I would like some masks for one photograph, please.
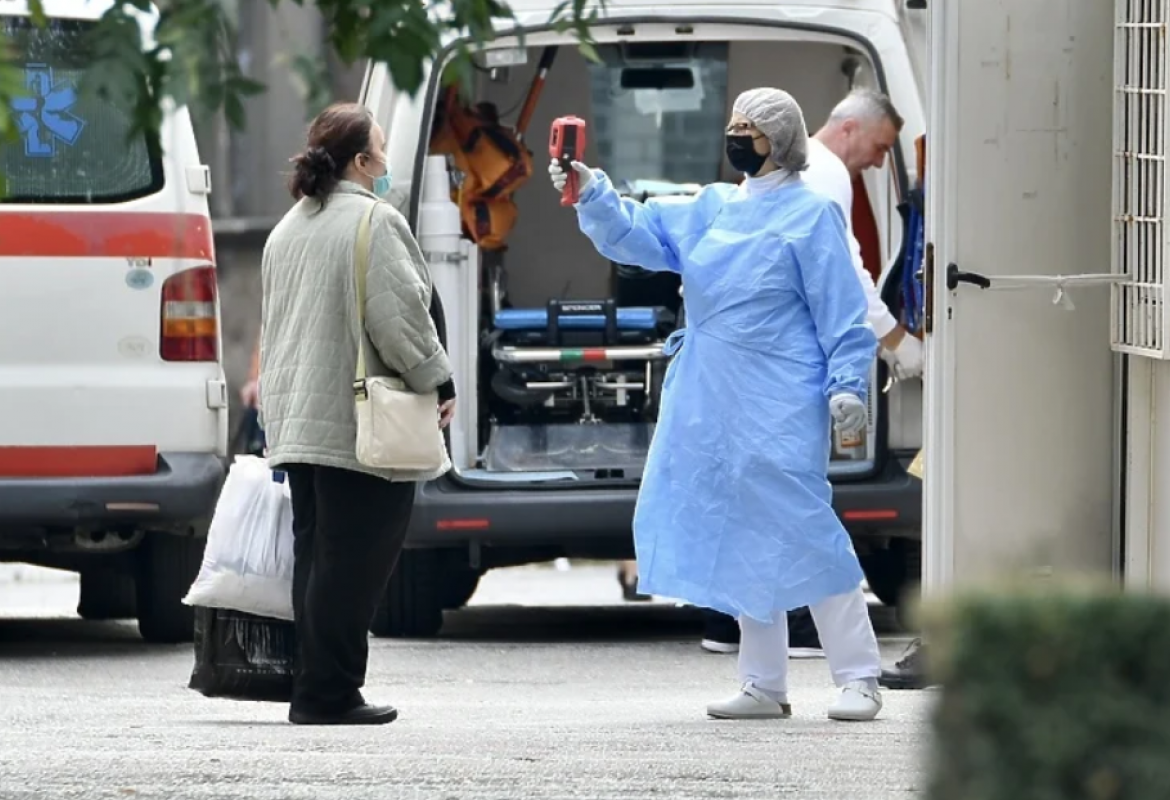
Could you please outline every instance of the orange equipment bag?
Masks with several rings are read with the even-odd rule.
[[[462,182],[451,198],[458,204],[466,234],[484,250],[501,250],[519,215],[512,194],[533,175],[532,154],[524,142],[523,137],[557,52],[557,47],[548,47],[544,52],[515,129],[502,125],[494,104],[482,103],[469,107],[460,102],[457,85],[448,89],[436,123],[430,146],[431,154],[451,156],[455,167],[462,175]]]

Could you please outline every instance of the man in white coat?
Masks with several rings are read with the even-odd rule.
[[[860,246],[853,232],[852,223],[853,180],[866,168],[881,168],[895,144],[903,124],[902,119],[886,95],[867,89],[859,89],[853,91],[833,109],[826,124],[809,140],[809,167],[801,176],[812,189],[836,202],[845,216],[855,268],[868,300],[868,319],[882,345],[881,354],[898,380],[921,377],[923,365],[923,345],[898,323],[883,301],[872,277],[863,264]]]
[[[882,299],[873,278],[864,265],[860,245],[855,237],[852,224],[853,180],[867,168],[881,168],[898,139],[904,121],[887,96],[869,89],[856,89],[837,104],[823,127],[808,140],[808,167],[801,175],[803,181],[815,191],[832,200],[839,206],[845,217],[853,264],[868,301],[868,320],[881,343],[880,354],[898,381],[920,377],[923,369],[923,344],[898,322]],[[738,651],[739,627],[736,619],[708,610],[701,646],[710,652],[733,653]],[[789,613],[790,656],[801,658],[823,656],[817,634],[807,610],[802,608]]]

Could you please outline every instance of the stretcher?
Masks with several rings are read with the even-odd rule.
[[[664,344],[675,323],[675,315],[665,308],[647,307],[619,308],[613,298],[599,301],[551,300],[545,308],[501,309],[494,314],[491,355],[497,367],[491,383],[496,395],[522,408],[543,410],[548,415],[580,422],[642,421],[656,408],[665,366]]]
[[[551,300],[542,308],[503,308],[503,269],[490,271],[488,332],[486,338],[492,363],[490,383],[494,397],[503,403],[493,406],[493,417],[503,424],[524,425],[563,422],[598,423],[645,423],[655,421],[668,359],[663,351],[668,337],[678,326],[680,276],[667,273],[650,273],[636,267],[613,263],[611,297],[600,300]],[[643,202],[654,196],[693,194],[700,186],[656,181],[637,181],[622,186],[621,194]]]

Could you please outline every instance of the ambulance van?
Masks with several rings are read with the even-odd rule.
[[[158,136],[132,131],[131,109],[115,94],[98,93],[89,78],[95,52],[89,36],[109,2],[46,0],[47,26],[31,21],[26,2],[0,1],[0,26],[21,82],[9,108],[19,135],[0,146],[0,558],[80,573],[80,615],[89,619],[137,618],[142,637],[155,643],[191,640],[192,612],[180,602],[198,569],[208,522],[223,478],[227,444],[227,390],[223,371],[215,255],[208,211],[209,171],[200,161],[187,108],[166,107]],[[144,44],[149,46],[153,17],[140,16]]]
[[[922,308],[907,307],[906,204],[916,183],[916,142],[925,130],[922,79],[925,50],[925,12],[915,0],[791,0],[764,2],[714,2],[698,0],[608,0],[592,27],[592,58],[584,57],[571,33],[548,22],[556,0],[512,0],[522,37],[508,27],[476,55],[461,97],[451,97],[433,66],[416,96],[396,90],[384,64],[370,65],[361,97],[388,133],[394,202],[413,224],[445,307],[447,344],[455,369],[460,404],[450,434],[453,473],[420,487],[407,546],[373,630],[390,636],[433,635],[442,625],[443,611],[466,603],[485,570],[564,557],[614,559],[632,555],[631,521],[665,370],[664,340],[683,322],[676,275],[648,276],[602,258],[579,231],[574,211],[561,205],[546,176],[550,124],[570,114],[586,124],[585,163],[605,169],[623,193],[636,198],[695,191],[704,183],[738,180],[724,157],[724,128],[737,94],[762,84],[784,88],[800,102],[811,132],[822,126],[833,106],[856,86],[887,92],[906,123],[883,169],[870,170],[855,184],[853,219],[866,264],[895,315],[914,321]],[[871,382],[871,424],[860,442],[836,441],[830,472],[837,511],[852,534],[875,595],[896,605],[920,572],[921,483],[906,470],[921,445],[921,382],[913,380],[887,387],[886,367],[875,358]],[[450,206],[472,186],[459,164],[494,148],[496,161],[479,161],[479,183],[505,159],[521,173],[530,150],[532,176],[504,200]],[[463,43],[451,38],[434,64],[444,66]],[[499,187],[515,186],[515,171],[499,168]]]

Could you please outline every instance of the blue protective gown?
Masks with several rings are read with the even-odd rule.
[[[771,623],[786,611],[856,589],[864,577],[849,538],[831,506],[831,486],[827,478],[831,430],[828,397],[844,391],[865,399],[877,339],[866,321],[867,301],[853,268],[841,210],[797,179],[754,197],[729,184],[710,185],[694,196],[653,199],[643,204],[620,196],[599,170],[577,204],[580,226],[602,255],[618,263],[682,274],[688,327],[672,336],[667,353],[678,352],[667,371],[658,421],[637,502],[634,529],[640,591]]]

